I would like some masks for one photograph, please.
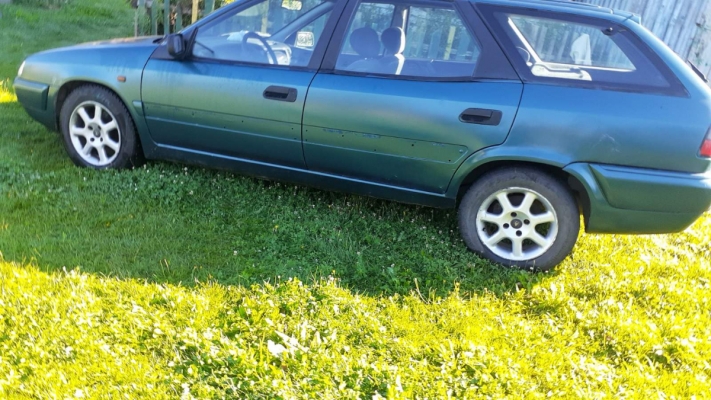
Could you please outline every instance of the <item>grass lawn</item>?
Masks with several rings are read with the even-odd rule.
[[[504,270],[469,253],[459,238],[453,210],[436,210],[270,182],[193,167],[154,162],[133,171],[99,172],[74,167],[65,155],[59,137],[31,120],[17,103],[9,85],[24,57],[42,49],[90,40],[131,35],[133,13],[123,0],[71,0],[59,10],[0,4],[0,153],[0,398],[225,398],[465,398],[711,398],[711,215],[707,215],[682,234],[639,237],[582,235],[573,255],[549,275]]]

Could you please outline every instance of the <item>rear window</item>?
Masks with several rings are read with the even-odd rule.
[[[574,15],[503,7],[481,6],[495,24],[495,31],[509,44],[508,50],[517,68],[528,81],[623,90],[628,91],[685,93],[684,89],[668,68],[644,43],[626,28],[605,20]]]
[[[600,29],[594,26],[575,23],[547,18],[539,18],[512,14],[508,16],[509,25],[527,49],[531,56],[541,63],[611,69],[625,71],[632,71],[636,69],[634,65],[614,41]]]

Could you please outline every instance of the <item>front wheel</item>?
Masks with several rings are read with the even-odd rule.
[[[580,217],[575,199],[568,188],[552,176],[531,168],[519,167],[511,167],[486,174],[475,182],[467,192],[459,207],[459,223],[461,232],[465,242],[470,249],[486,258],[506,266],[542,271],[550,270],[563,260],[573,250],[580,228]]]
[[[121,100],[113,93],[102,87],[94,85],[85,85],[76,89],[69,94],[60,111],[60,126],[66,150],[71,159],[76,165],[98,169],[113,168],[119,169],[139,165],[142,161],[140,146],[132,118]]]

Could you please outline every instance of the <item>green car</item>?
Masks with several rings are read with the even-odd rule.
[[[177,34],[91,43],[34,54],[23,63],[14,84],[17,96],[30,116],[62,134],[68,155],[77,165],[96,169],[133,167],[150,158],[228,169],[246,174],[435,207],[459,207],[459,227],[467,247],[482,256],[506,266],[548,271],[570,254],[578,237],[582,214],[587,232],[637,234],[677,232],[689,226],[711,206],[711,92],[702,74],[663,44],[632,14],[573,2],[506,0],[237,0]]]

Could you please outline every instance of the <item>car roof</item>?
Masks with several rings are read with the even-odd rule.
[[[572,13],[580,12],[588,15],[593,14],[598,14],[602,17],[614,15],[631,20],[641,25],[641,17],[633,13],[578,1],[564,0],[469,0],[476,3],[484,3],[501,5],[516,6],[520,7]]]

